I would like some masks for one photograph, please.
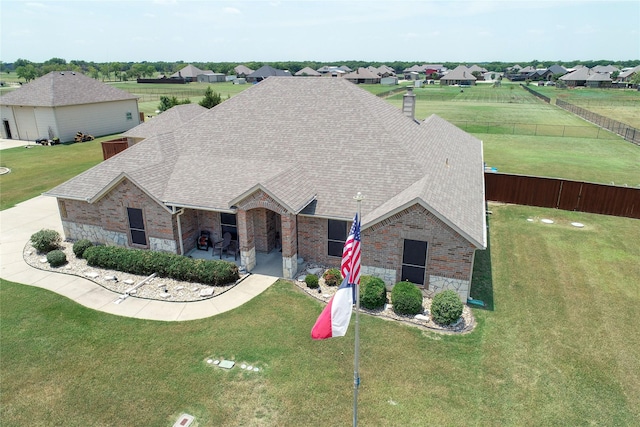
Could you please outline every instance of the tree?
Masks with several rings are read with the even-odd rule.
[[[102,81],[104,82],[106,76],[107,81],[108,80],[110,80],[110,74],[111,74],[110,70],[110,66],[108,63],[100,66],[100,72],[102,76]]]
[[[179,100],[174,96],[170,97],[166,96],[160,96],[160,103],[158,106],[158,110],[161,112],[167,111],[169,109],[177,105],[185,104],[189,104],[191,103],[190,99]]]
[[[198,103],[203,107],[209,109],[214,107],[222,102],[221,95],[213,91],[209,85],[205,91],[204,98]]]
[[[16,69],[16,73],[18,77],[19,78],[23,78],[27,82],[31,81],[37,77],[37,72],[34,65],[30,63],[24,66],[20,66]]]

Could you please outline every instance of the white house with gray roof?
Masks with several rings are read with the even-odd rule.
[[[381,277],[389,286],[406,279],[431,292],[454,288],[465,302],[469,292],[475,250],[487,248],[482,141],[434,115],[421,122],[413,117],[413,96],[408,94],[402,111],[344,79],[271,77],[168,132],[158,133],[45,193],[57,198],[66,239],[87,238],[95,242],[186,254],[195,247],[200,230],[208,230],[217,241],[227,232],[239,243],[241,264],[250,272],[257,264],[256,252],[277,252],[282,259],[282,277],[294,278],[298,268],[298,258],[328,266],[339,266],[343,247],[356,208],[355,193],[362,192],[362,273]]]
[[[2,138],[28,140],[60,138],[61,142],[72,141],[78,131],[96,136],[118,133],[129,130],[140,123],[137,97],[129,93],[106,84],[77,72],[63,72],[55,71],[47,74],[11,92],[0,97],[0,113],[3,121]]]

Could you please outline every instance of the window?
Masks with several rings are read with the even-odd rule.
[[[132,112],[127,112],[126,115],[126,120],[132,120]]]
[[[347,221],[331,220],[331,218],[328,222],[328,255],[331,256],[341,257],[347,236]]]
[[[222,237],[228,231],[231,235],[231,240],[238,240],[237,223],[235,214],[225,213],[220,214]]]
[[[146,235],[144,224],[143,215],[142,209],[131,208],[127,208],[127,212],[128,216],[131,241],[132,244],[137,245],[147,246]]]
[[[426,270],[427,242],[414,240],[405,239],[404,244],[403,257],[402,264],[401,281],[407,280],[423,287],[424,283]]]

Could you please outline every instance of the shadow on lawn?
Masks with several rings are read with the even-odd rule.
[[[491,254],[489,218],[487,216],[487,249],[476,251],[474,263],[474,267],[470,294],[471,298],[483,301],[486,305],[482,307],[473,306],[475,308],[494,311],[493,285],[491,262]]]

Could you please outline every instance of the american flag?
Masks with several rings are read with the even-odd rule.
[[[359,284],[360,278],[361,257],[360,246],[361,241],[360,228],[360,221],[356,212],[352,226],[344,246],[341,264],[341,272],[343,277],[345,278],[349,275],[349,283],[354,284]]]

